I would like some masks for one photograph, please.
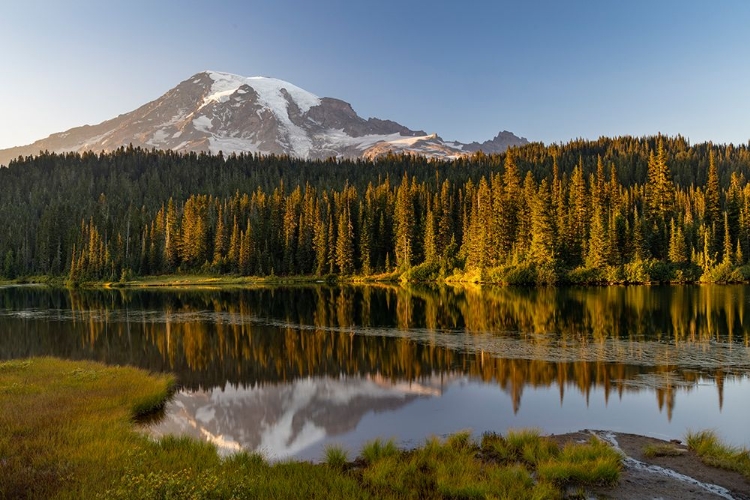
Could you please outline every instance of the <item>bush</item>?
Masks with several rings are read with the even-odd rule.
[[[706,271],[701,277],[701,281],[708,282],[721,283],[736,282],[743,281],[743,275],[739,269],[735,269],[731,263],[725,261]]]
[[[650,277],[647,264],[644,260],[637,260],[636,261],[630,262],[624,265],[623,270],[623,278],[626,283],[632,283],[636,284],[641,283],[645,283],[650,281]]]
[[[567,273],[566,280],[569,284],[578,285],[598,284],[604,281],[602,270],[598,268],[579,267],[572,270]]]
[[[441,271],[440,263],[434,262],[426,262],[411,268],[401,275],[401,281],[414,282],[420,282],[435,281],[440,277]]]
[[[543,264],[537,266],[536,271],[536,285],[555,285],[559,280],[557,271],[553,264]]]

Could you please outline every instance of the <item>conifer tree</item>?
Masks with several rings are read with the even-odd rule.
[[[670,231],[669,250],[668,257],[671,262],[679,264],[684,264],[687,260],[687,250],[681,224],[676,224],[673,218],[670,223]]]
[[[516,242],[518,227],[519,226],[518,215],[522,193],[520,177],[517,166],[514,160],[513,153],[510,149],[506,154],[504,165],[503,182],[503,192],[499,194],[499,202],[496,206],[495,212],[499,220],[497,227],[497,251],[501,260],[506,260],[510,257],[513,247]]]
[[[596,268],[603,268],[607,263],[607,234],[601,207],[596,205],[591,220],[591,225],[586,256],[586,263],[587,267]]]
[[[705,199],[705,219],[707,226],[715,223],[719,223],[721,217],[720,196],[720,189],[717,169],[713,147],[709,145],[710,149],[709,156],[709,166],[706,184]]]
[[[424,241],[423,245],[425,257],[424,261],[428,263],[436,262],[438,257],[436,232],[435,229],[435,219],[432,207],[428,207],[426,218],[425,217]]]
[[[234,217],[227,255],[228,263],[233,272],[239,272],[240,266],[239,261],[241,248],[241,235],[236,212]]]
[[[354,273],[353,236],[353,227],[350,210],[347,203],[339,214],[336,243],[336,263],[340,273],[346,275]]]
[[[176,269],[179,259],[178,245],[180,240],[180,229],[178,223],[178,216],[173,199],[170,197],[168,201],[166,215],[165,240],[165,259],[170,271]]]
[[[725,210],[724,215],[724,227],[723,250],[723,263],[733,264],[733,247],[730,235],[728,218],[728,214]]]
[[[405,270],[412,266],[415,221],[414,204],[408,176],[404,174],[403,180],[397,191],[395,213],[395,227],[396,231],[395,240],[395,244],[396,266],[400,269]]]
[[[223,218],[223,211],[221,205],[219,205],[216,224],[214,241],[213,264],[215,266],[221,266],[222,263],[226,255],[227,248],[227,239],[226,230]]]
[[[555,245],[552,220],[553,215],[552,208],[550,189],[547,179],[544,179],[541,183],[536,197],[533,202],[531,214],[531,236],[530,249],[529,253],[533,262],[540,264],[555,265]]]
[[[323,275],[326,271],[328,259],[327,260],[328,248],[328,229],[321,212],[321,208],[319,204],[316,204],[316,208],[314,212],[315,219],[314,222],[314,235],[313,244],[315,252],[315,273],[319,276]]]

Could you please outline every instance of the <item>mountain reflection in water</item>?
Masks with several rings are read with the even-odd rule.
[[[620,401],[648,398],[653,409],[671,421],[678,408],[676,395],[712,391],[712,413],[725,414],[725,384],[747,388],[750,369],[750,332],[744,314],[750,287],[698,286],[545,289],[354,286],[263,287],[235,290],[161,290],[63,291],[29,287],[0,288],[0,358],[46,355],[95,360],[176,373],[185,390],[177,395],[165,426],[211,439],[226,448],[265,449],[280,456],[297,454],[324,436],[346,436],[373,412],[391,415],[427,400],[446,400],[445,388],[478,385],[506,395],[514,418],[521,418],[525,391],[554,397],[562,408],[568,399],[580,400],[578,414],[585,415],[593,393],[607,406],[613,396]],[[707,414],[694,428],[714,427],[714,417]],[[740,442],[749,440],[747,432],[730,438]],[[674,429],[676,438],[687,429]]]

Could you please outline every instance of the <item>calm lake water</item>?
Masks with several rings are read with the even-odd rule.
[[[367,286],[320,287],[265,287],[237,290],[66,291],[24,286],[0,288],[0,359],[42,355],[95,360],[175,373],[183,387],[168,407],[165,419],[151,429],[154,434],[186,434],[214,442],[223,453],[242,448],[261,451],[271,458],[320,459],[327,444],[339,444],[356,453],[366,440],[392,437],[403,446],[417,445],[430,435],[442,436],[461,430],[505,432],[509,428],[538,427],[548,434],[600,428],[679,440],[689,430],[712,428],[732,444],[750,446],[750,315],[750,286],[689,286],[540,289]]]

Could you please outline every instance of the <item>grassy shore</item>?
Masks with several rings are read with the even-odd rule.
[[[241,453],[221,459],[212,445],[183,438],[166,438],[155,442],[137,431],[135,421],[159,409],[167,399],[175,381],[169,376],[149,374],[133,368],[111,367],[91,362],[38,358],[0,363],[0,482],[0,498],[338,498],[561,498],[564,488],[617,483],[621,466],[619,456],[600,441],[561,446],[533,431],[517,431],[504,436],[488,434],[476,443],[464,432],[442,441],[433,438],[416,450],[400,450],[391,442],[375,441],[364,446],[360,458],[350,461],[343,449],[329,448],[322,464],[291,462],[270,464],[257,454]]]
[[[693,450],[701,459],[707,465],[741,473],[746,478],[750,481],[750,450],[726,445],[727,444],[721,442],[715,432],[708,430],[703,431],[687,433],[686,442],[689,449]]]
[[[240,288],[260,286],[324,283],[333,284],[393,283],[472,284],[503,286],[591,286],[614,285],[690,284],[707,283],[727,284],[750,283],[750,265],[734,268],[724,265],[705,273],[693,265],[688,272],[665,263],[649,261],[635,265],[595,269],[583,268],[560,270],[540,266],[521,264],[502,267],[463,271],[455,269],[448,275],[435,264],[421,264],[404,272],[398,271],[368,275],[339,275],[243,276],[227,274],[179,274],[144,276],[128,276],[117,281],[84,279],[73,282],[63,276],[30,276],[9,280],[0,278],[0,285],[19,284],[37,284],[55,287],[80,288]]]
[[[114,281],[101,280],[97,281],[80,281],[73,283],[63,277],[47,276],[33,276],[9,280],[0,279],[0,286],[26,284],[43,285],[58,288],[200,288],[208,289],[215,288],[244,288],[256,286],[317,284],[326,283],[330,284],[343,283],[391,283],[399,281],[399,273],[383,273],[374,275],[361,276],[355,275],[346,276],[330,275],[323,276],[309,275],[287,276],[250,276],[203,274],[177,274],[133,277],[124,280]]]

